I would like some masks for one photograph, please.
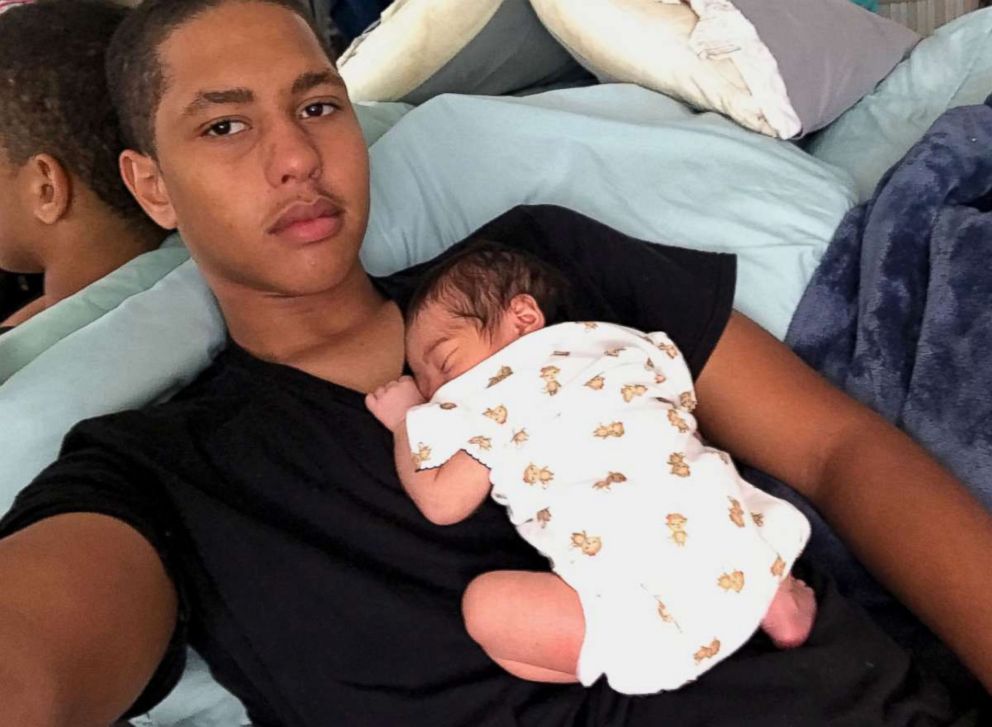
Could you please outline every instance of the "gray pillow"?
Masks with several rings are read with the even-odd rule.
[[[342,55],[339,66],[354,98],[361,101],[399,101],[417,105],[442,93],[489,95],[521,94],[531,90],[590,83],[592,79],[552,37],[538,19],[528,0],[495,0],[496,10],[483,25],[460,38],[447,37],[446,42],[459,48],[449,59],[450,50],[436,50],[430,37],[445,20],[444,13],[463,13],[465,8],[456,2],[441,3],[436,0],[401,0],[361,36]],[[437,51],[438,67],[424,72],[435,59],[424,63],[424,56],[430,56]],[[386,31],[391,32],[389,45],[372,42]],[[421,68],[410,72],[409,66],[423,64]]]
[[[794,109],[802,122],[803,134],[825,127],[874,89],[920,40],[920,36],[902,25],[874,14],[846,0],[789,0],[785,2],[769,2],[765,0],[732,0],[737,9],[753,24],[776,60]]]

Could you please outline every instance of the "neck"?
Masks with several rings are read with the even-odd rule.
[[[358,262],[351,271],[335,288],[314,294],[297,296],[277,295],[213,280],[208,281],[218,299],[232,339],[256,357],[272,362],[294,365],[322,349],[355,339],[377,319],[387,301],[374,286]]]
[[[45,272],[44,297],[49,306],[77,292],[91,283],[103,277],[139,255],[157,248],[165,233],[150,224],[136,223],[102,211],[101,214],[86,215],[67,223],[50,245],[46,243],[43,264]]]

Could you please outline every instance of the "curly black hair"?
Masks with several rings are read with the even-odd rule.
[[[127,146],[140,152],[154,157],[156,152],[153,121],[165,89],[165,78],[158,50],[172,32],[205,11],[229,2],[260,2],[285,7],[305,20],[333,62],[325,37],[316,27],[308,5],[300,0],[145,0],[130,13],[114,37],[107,55],[107,76]]]
[[[124,146],[104,75],[105,52],[112,36],[129,11],[109,0],[40,0],[34,4],[16,6],[0,16],[0,150],[11,164],[21,166],[38,153],[50,154],[97,195],[112,210],[127,220],[143,219],[144,214],[125,187],[118,172],[118,157]]]
[[[560,319],[570,291],[569,284],[560,272],[533,255],[484,238],[471,238],[456,252],[434,267],[425,275],[409,301],[405,316],[408,326],[431,303],[439,302],[454,316],[472,321],[483,334],[491,335],[499,324],[500,318],[517,295],[528,294],[534,298],[549,323]]]

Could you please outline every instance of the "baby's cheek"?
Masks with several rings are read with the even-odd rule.
[[[414,375],[414,381],[416,386],[421,395],[426,401],[430,400],[433,394],[433,391],[428,380],[422,375]]]

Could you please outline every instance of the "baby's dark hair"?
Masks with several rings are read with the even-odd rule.
[[[548,321],[554,321],[559,317],[567,295],[568,283],[559,271],[531,254],[513,249],[499,243],[480,238],[469,241],[464,249],[454,254],[428,272],[412,296],[407,307],[406,317],[408,326],[428,304],[439,302],[453,315],[474,321],[482,332],[488,335],[494,332],[502,314],[506,311],[515,296],[526,293],[533,297]]]

